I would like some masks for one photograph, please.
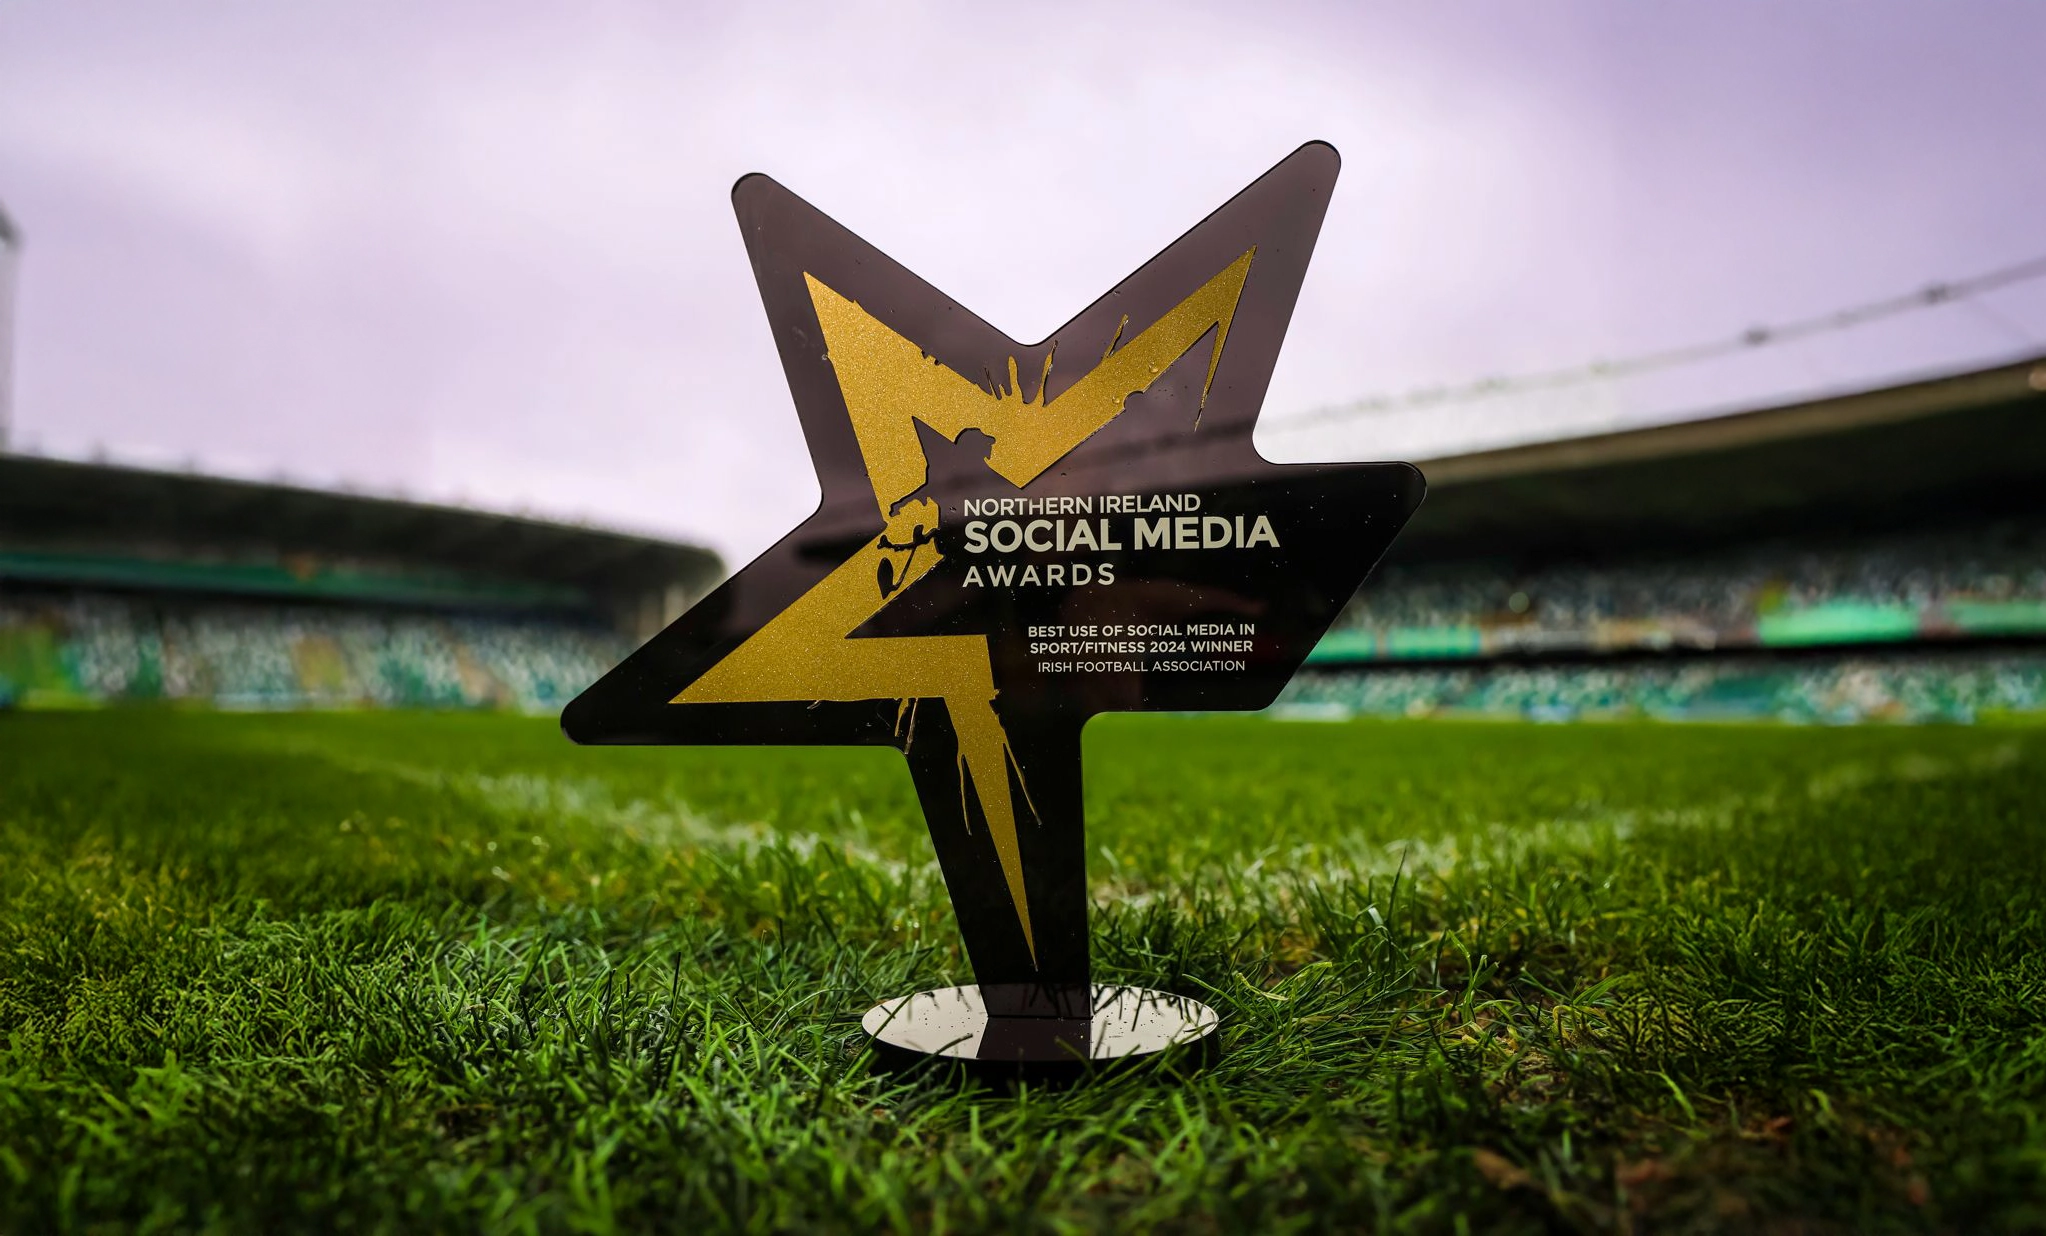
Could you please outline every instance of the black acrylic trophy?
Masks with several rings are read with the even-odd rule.
[[[1406,463],[1270,465],[1250,438],[1339,168],[1333,147],[1305,145],[1040,344],[1015,343],[769,178],[747,176],[733,199],[823,492],[818,511],[567,706],[562,726],[578,743],[892,745],[905,752],[978,984],[903,997],[876,1006],[864,1020],[883,1064],[942,1056],[993,1071],[1048,1072],[1184,1048],[1194,1060],[1214,1049],[1215,1013],[1186,997],[1090,981],[1080,731],[1095,713],[1123,710],[1254,710],[1270,704],[1422,499],[1423,477]]]

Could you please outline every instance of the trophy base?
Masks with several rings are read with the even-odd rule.
[[[1192,999],[1148,989],[1123,986],[1093,986],[1091,1019],[989,1016],[977,985],[920,992],[886,1001],[869,1010],[861,1022],[874,1047],[876,1066],[887,1071],[932,1064],[951,1065],[980,1080],[1061,1082],[1150,1060],[1176,1071],[1191,1071],[1213,1062],[1219,1055],[1218,1016],[1208,1005]]]

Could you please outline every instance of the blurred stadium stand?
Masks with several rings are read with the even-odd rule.
[[[403,705],[556,709],[715,584],[724,568],[709,550],[642,536],[459,508],[262,483],[0,454],[0,703],[53,706],[112,700],[192,700],[247,707]]]
[[[2046,356],[2013,364],[1765,410],[1429,461],[1430,497],[1376,575],[1314,654],[1284,700],[1295,712],[1421,713],[1442,711],[1553,717],[1611,714],[1968,720],[1986,712],[2046,709]]]
[[[2046,709],[2046,356],[2035,360],[1760,411],[1429,461],[1430,496],[1404,537],[1281,701],[1290,715],[1467,713],[1553,719],[1606,715],[1713,718],[1961,720]],[[0,705],[61,706],[115,700],[192,700],[233,707],[418,706],[554,710],[715,584],[724,568],[710,551],[653,538],[444,506],[168,472],[0,454]]]

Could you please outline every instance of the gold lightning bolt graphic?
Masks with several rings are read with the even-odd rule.
[[[951,442],[971,428],[993,439],[986,465],[1020,490],[1120,414],[1129,398],[1144,391],[1212,331],[1214,339],[1201,395],[1204,406],[1255,251],[1245,253],[1135,338],[1119,347],[1121,329],[1098,364],[1053,400],[1043,401],[1052,362],[1048,354],[1035,399],[1023,396],[1014,357],[1008,361],[1008,385],[990,391],[938,363],[919,347],[813,276],[805,277],[885,527],[882,532],[670,701],[677,704],[940,699],[958,736],[962,802],[968,780],[980,803],[1027,946],[1036,955],[1017,837],[1009,771],[1023,779],[999,717],[988,641],[985,635],[868,637],[850,635],[943,561],[934,541],[940,510],[930,499],[910,499],[926,482],[928,467],[914,422],[921,422]]]

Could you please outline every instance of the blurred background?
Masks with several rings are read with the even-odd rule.
[[[0,10],[0,701],[34,708],[164,698],[233,707],[420,705],[551,710],[814,507],[816,488],[726,196],[740,174],[766,170],[1017,338],[1039,339],[1304,139],[1331,140],[1347,162],[1256,440],[1272,460],[1413,458],[1432,478],[1429,505],[1281,705],[1287,714],[1950,720],[2046,708],[2046,73],[2046,9],[2027,3],[1387,5],[653,5],[118,3],[31,1]]]

